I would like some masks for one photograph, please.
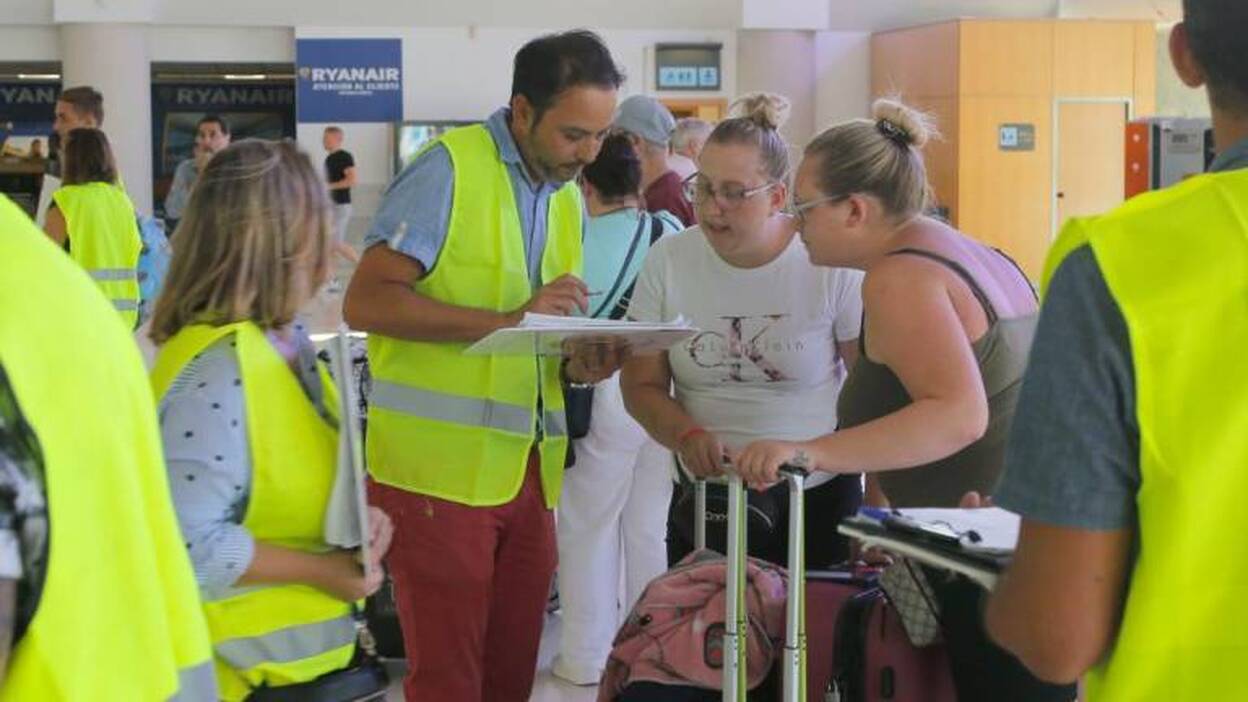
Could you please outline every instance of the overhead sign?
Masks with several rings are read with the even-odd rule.
[[[51,133],[57,99],[61,90],[61,82],[21,82],[0,82],[0,125],[9,128],[10,123],[12,135],[45,135]]]
[[[722,46],[718,44],[658,44],[655,49],[656,61],[656,89],[661,90],[704,91],[717,91],[722,89],[721,72],[721,58]]]
[[[403,119],[402,60],[401,39],[297,39],[296,52],[297,78],[297,113],[299,122],[397,122]]]

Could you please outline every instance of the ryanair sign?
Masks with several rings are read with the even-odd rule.
[[[297,113],[299,122],[396,122],[402,120],[402,48],[400,39],[298,39],[296,49],[297,77]]]

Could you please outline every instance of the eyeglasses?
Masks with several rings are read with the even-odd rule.
[[[784,210],[784,213],[797,220],[799,229],[805,225],[805,217],[807,211],[821,204],[841,201],[847,198],[847,196],[839,195],[833,195],[816,198],[802,203],[794,201]]]
[[[692,203],[701,203],[713,198],[723,210],[731,210],[740,207],[747,199],[771,189],[780,183],[774,181],[752,188],[746,188],[742,186],[733,184],[722,186],[718,189],[712,186],[709,179],[696,172],[682,183],[682,189],[687,199]]]

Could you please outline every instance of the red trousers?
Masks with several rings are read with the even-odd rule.
[[[544,504],[536,452],[530,454],[526,478],[517,498],[498,507],[471,507],[375,483],[369,484],[371,502],[386,512],[395,523],[394,541],[385,561],[393,581],[409,669],[403,685],[407,702],[528,702],[534,680],[545,610],[557,558],[553,514]]]

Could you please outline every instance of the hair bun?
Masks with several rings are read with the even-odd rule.
[[[872,115],[881,131],[887,136],[897,138],[906,144],[921,148],[929,141],[935,132],[934,119],[929,115],[914,109],[895,99],[883,98],[875,101],[872,106]]]
[[[639,157],[627,135],[621,132],[611,132],[603,141],[598,155],[598,159],[617,161],[639,162]]]
[[[770,93],[756,92],[744,95],[733,101],[729,108],[728,114],[729,118],[740,118],[752,121],[764,129],[773,130],[779,130],[788,120],[791,108],[790,101],[785,97]]]

